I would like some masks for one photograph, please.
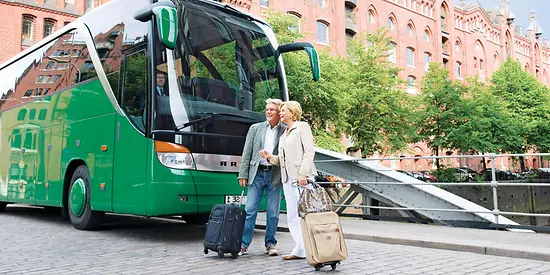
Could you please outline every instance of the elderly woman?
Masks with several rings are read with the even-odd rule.
[[[315,167],[313,162],[315,153],[313,137],[310,126],[306,122],[300,121],[302,113],[301,105],[295,101],[287,101],[282,104],[280,108],[280,113],[281,121],[287,125],[285,133],[280,137],[278,151],[278,155],[272,155],[264,151],[260,151],[260,156],[267,159],[271,164],[280,166],[281,176],[283,184],[284,195],[286,200],[287,212],[287,221],[289,230],[296,245],[291,253],[282,257],[286,260],[303,259],[306,257],[298,210],[299,190],[293,183],[297,183],[303,185],[307,185],[307,178],[312,176],[315,172]]]

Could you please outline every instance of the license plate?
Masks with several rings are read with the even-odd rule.
[[[230,196],[225,196],[225,204],[239,204],[241,196],[239,195],[228,195]],[[246,196],[243,196],[243,200],[242,204],[246,204]]]

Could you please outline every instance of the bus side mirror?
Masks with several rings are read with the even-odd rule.
[[[297,42],[295,43],[286,44],[280,46],[277,51],[279,55],[283,53],[296,51],[303,50],[308,54],[314,82],[320,80],[320,63],[318,54],[316,50],[311,43],[305,42]]]
[[[147,22],[151,20],[153,16],[156,20],[157,26],[158,36],[161,41],[167,48],[171,50],[175,49],[178,31],[178,24],[177,11],[171,2],[162,1],[151,5],[143,9],[138,11],[134,16],[135,19],[143,22]]]

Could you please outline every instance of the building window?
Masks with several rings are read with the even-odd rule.
[[[96,1],[92,0],[86,0],[85,5],[86,10],[94,8],[95,4],[94,2]]]
[[[46,18],[44,21],[44,29],[43,36],[44,38],[52,34],[54,30],[55,22],[55,20]]]
[[[353,24],[355,24],[355,11],[354,13],[355,8],[351,6],[347,5],[345,7],[346,18],[346,22]]]
[[[350,43],[354,38],[355,34],[353,32],[347,31],[346,32],[346,49],[349,49],[350,45]]]
[[[407,32],[408,36],[413,36],[413,30],[411,25],[409,25],[411,24],[407,25]]]
[[[485,64],[483,59],[480,59],[480,63],[479,67],[480,71],[484,71],[484,68]]]
[[[319,6],[321,6],[321,7],[325,6],[326,2],[325,4],[325,0],[318,0]]]
[[[416,93],[416,78],[414,76],[410,75],[407,78],[407,92],[414,94]]]
[[[328,24],[325,24],[327,23],[321,21],[317,21],[317,42],[320,43],[329,44],[329,33]]]
[[[414,52],[415,52],[413,48],[409,47],[407,47],[406,50],[407,61],[407,65],[410,66],[414,67]]]
[[[298,15],[294,13],[288,13],[295,21],[296,22],[292,25],[288,27],[290,31],[298,33],[300,33],[301,29],[300,22],[301,24],[301,17]]]
[[[269,7],[269,0],[260,0],[260,6],[265,7]]]
[[[460,51],[460,42],[458,41],[456,41],[455,45],[455,49],[456,53],[459,53]]]
[[[425,42],[430,42],[430,36],[428,31],[426,29],[424,33],[424,38]]]
[[[462,79],[462,70],[461,65],[463,65],[459,62],[456,62],[456,76],[458,79]]]
[[[445,7],[445,6],[442,5],[441,8],[441,25],[442,31],[447,32],[447,11]]]
[[[369,10],[368,15],[368,22],[370,23],[374,23],[375,19],[374,18],[374,12],[371,10]]]
[[[431,54],[427,52],[425,52],[424,55],[424,63],[425,71],[428,71],[429,69],[429,64],[431,61]]]
[[[34,27],[34,17],[33,17],[29,15],[23,15],[22,24],[22,31],[21,38],[23,39],[27,39],[31,40],[33,39]]]
[[[388,18],[387,27],[391,30],[395,29],[394,28],[394,22],[392,18]]]
[[[390,62],[397,63],[396,50],[397,46],[398,45],[393,42],[391,42],[389,46],[388,53],[388,61]]]

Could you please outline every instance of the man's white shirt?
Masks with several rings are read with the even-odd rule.
[[[271,127],[269,123],[266,123],[266,128],[264,140],[264,147],[263,149],[267,151],[270,154],[272,154],[274,149],[275,140],[277,137],[277,133],[278,125],[272,128]],[[270,165],[265,158],[260,159],[260,164],[268,166],[269,165]]]

